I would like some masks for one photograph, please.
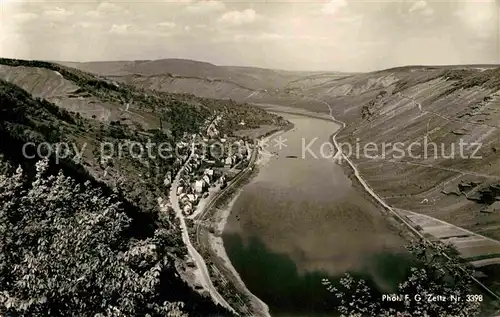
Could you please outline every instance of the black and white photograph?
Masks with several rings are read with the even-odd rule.
[[[0,317],[500,317],[500,0],[0,0]]]

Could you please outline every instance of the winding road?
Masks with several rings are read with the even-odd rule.
[[[170,194],[169,196],[171,205],[180,221],[180,224],[182,232],[182,238],[188,250],[190,256],[196,264],[197,268],[196,273],[197,279],[210,294],[215,303],[223,306],[235,314],[238,315],[235,311],[219,293],[213,285],[205,262],[203,258],[193,246],[190,240],[188,231],[182,211],[179,204],[179,200],[177,194],[177,188],[179,185],[182,173],[194,154],[194,146],[193,146],[189,157],[177,174],[171,186]]]
[[[258,156],[258,141],[254,139],[254,149],[252,152],[250,160],[247,166],[234,177],[227,185],[227,187],[221,190],[215,194],[212,198],[205,206],[204,210],[200,214],[195,217],[195,229],[196,233],[195,233],[197,244],[201,246],[203,243],[202,239],[200,239],[201,234],[200,230],[203,226],[201,225],[209,214],[212,209],[220,198],[229,191],[239,185],[240,181],[244,180],[247,175],[251,172],[254,166],[256,160]],[[253,298],[263,310],[263,317],[271,317],[269,311],[269,307],[261,300],[247,289],[246,288],[245,293]],[[210,245],[207,246],[210,248]],[[210,243],[206,242],[208,244]]]
[[[200,244],[200,238],[199,240],[201,223],[203,222],[205,217],[214,206],[218,199],[231,189],[237,185],[241,179],[247,175],[252,169],[254,164],[257,157],[257,140],[254,143],[254,151],[252,151],[252,155],[249,162],[248,166],[240,172],[232,179],[230,183],[227,184],[227,187],[221,190],[217,193],[214,196],[206,205],[203,211],[195,218],[196,222],[195,229],[196,227],[196,235],[197,243]]]
[[[395,218],[399,221],[410,231],[427,244],[434,245],[420,231],[416,229],[416,225],[407,217],[390,206],[372,189],[361,175],[358,169],[343,151],[336,138],[339,133],[346,127],[345,123],[334,118],[330,104],[322,100],[306,96],[301,96],[303,97],[326,105],[330,111],[330,116],[332,120],[342,126],[330,136],[336,151],[334,157],[334,161],[341,162],[343,159],[350,166],[356,178],[367,193],[372,197],[390,213]],[[182,172],[194,153],[194,147],[189,158],[177,175],[173,183],[170,193],[170,200],[175,211],[181,221],[182,237],[190,255],[196,263],[199,270],[199,279],[202,283],[204,288],[207,289],[215,302],[225,307],[237,315],[237,313],[218,292],[213,285],[205,262],[203,258],[196,250],[191,243],[183,215],[179,205],[178,197],[176,192]],[[249,165],[232,180],[225,189],[219,192],[208,202],[203,211],[198,215],[195,227],[197,243],[201,245],[200,236],[200,224],[220,197],[230,189],[237,185],[242,178],[249,173],[257,156],[256,154],[257,150],[254,149]],[[473,281],[483,289],[487,293],[496,299],[500,299],[500,297],[474,277],[471,277]],[[446,253],[442,255],[449,259]]]
[[[435,244],[429,240],[420,231],[415,228],[415,224],[405,216],[399,213],[392,207],[387,204],[368,184],[363,178],[357,168],[349,158],[343,152],[336,139],[336,137],[340,131],[346,127],[346,123],[334,118],[331,106],[327,103],[325,101],[309,97],[305,97],[310,99],[327,105],[330,111],[330,115],[333,121],[339,123],[342,127],[342,129],[338,129],[332,136],[332,141],[337,151],[335,156],[338,160],[343,159],[347,162],[353,171],[356,178],[367,192],[379,203],[397,219],[425,243],[431,246]],[[500,300],[500,296],[498,295],[473,276],[470,278],[487,293],[497,300]],[[447,254],[443,253],[441,254],[446,258],[451,260]],[[429,218],[439,221],[438,219],[430,217]]]

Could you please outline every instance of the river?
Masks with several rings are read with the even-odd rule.
[[[272,316],[332,316],[336,298],[320,283],[324,276],[336,282],[346,271],[361,276],[373,283],[382,292],[392,292],[407,272],[410,262],[409,256],[403,247],[406,242],[386,220],[377,206],[370,201],[366,195],[353,187],[342,166],[333,162],[331,158],[334,150],[331,144],[331,135],[340,127],[336,122],[290,114],[280,114],[295,125],[293,129],[281,134],[282,145],[280,149],[275,138],[269,142],[268,151],[278,153],[265,165],[260,167],[258,175],[242,189],[233,206],[223,233],[224,244],[229,258],[250,291],[269,305]]]

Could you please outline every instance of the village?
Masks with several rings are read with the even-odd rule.
[[[221,135],[217,128],[217,124],[222,117],[217,117],[209,124],[205,135],[192,135],[193,140],[192,144],[185,142],[178,145],[186,151],[181,161],[187,161],[178,184],[172,184],[172,176],[169,175],[165,180],[166,187],[177,186],[175,190],[179,200],[179,206],[186,217],[193,216],[197,211],[201,211],[201,203],[204,199],[208,199],[211,191],[217,191],[226,187],[228,182],[243,169],[247,166],[251,156],[253,143],[249,142],[248,138],[238,138],[233,136]],[[239,124],[244,126],[244,121]]]

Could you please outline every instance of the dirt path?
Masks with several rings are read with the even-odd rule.
[[[205,262],[203,258],[193,246],[190,240],[187,227],[185,223],[184,216],[180,207],[176,190],[179,185],[181,175],[186,165],[188,164],[194,153],[194,147],[193,147],[189,157],[184,165],[178,173],[174,181],[171,186],[170,195],[170,203],[181,223],[182,237],[183,241],[188,249],[188,252],[191,258],[195,261],[197,268],[195,272],[197,279],[202,285],[204,289],[208,290],[214,302],[225,307],[235,314],[238,314],[236,312],[218,292],[213,285]],[[161,210],[165,212],[165,205]]]
[[[214,258],[214,263],[217,263],[226,269],[230,271],[236,280],[235,282],[239,286],[240,290],[250,298],[253,304],[254,308],[252,313],[265,317],[271,317],[268,306],[261,300],[247,289],[244,283],[238,273],[232,265],[225,251],[222,239],[223,238],[213,239],[208,238],[208,241],[204,241],[200,231],[202,228],[201,224],[205,222],[205,217],[210,216],[210,210],[214,207],[217,200],[230,190],[239,186],[239,182],[247,176],[252,170],[256,162],[259,155],[258,146],[258,142],[255,142],[250,161],[247,167],[243,170],[222,190],[214,194],[212,198],[206,204],[196,220],[196,237],[198,245],[206,245],[223,261],[218,261]],[[230,213],[230,209],[227,209],[223,214],[223,218],[220,222],[225,223]],[[225,277],[229,279],[232,277]]]

